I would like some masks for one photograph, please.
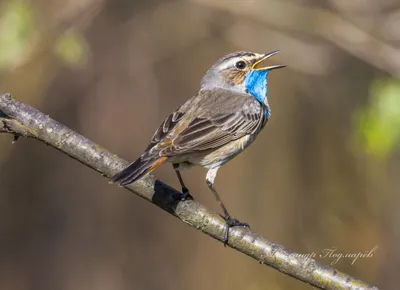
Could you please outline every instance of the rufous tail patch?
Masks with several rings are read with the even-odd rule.
[[[168,158],[166,157],[162,157],[162,158],[157,161],[157,162],[152,165],[148,172],[149,173],[156,169],[159,166],[165,162]]]

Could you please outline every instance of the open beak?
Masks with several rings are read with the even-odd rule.
[[[276,65],[265,67],[261,67],[257,68],[257,66],[265,60],[276,54],[280,52],[280,50],[277,50],[270,53],[265,54],[258,60],[253,64],[252,69],[255,70],[270,70],[282,68],[286,66],[287,65]]]

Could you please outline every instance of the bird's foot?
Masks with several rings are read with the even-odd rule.
[[[224,245],[225,247],[228,243],[229,239],[229,232],[231,227],[241,226],[242,227],[250,228],[249,224],[245,222],[241,222],[238,220],[228,215],[229,216],[222,216],[222,218],[226,221],[225,230],[226,228],[224,239]]]
[[[181,202],[182,201],[186,201],[185,200],[189,199],[193,200],[193,198],[190,194],[189,189],[185,187],[182,187],[182,193],[180,197]]]

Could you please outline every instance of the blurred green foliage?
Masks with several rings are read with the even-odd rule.
[[[360,141],[364,150],[378,158],[386,160],[391,154],[399,143],[400,139],[400,80],[396,79],[392,79],[388,80],[375,81],[372,85],[371,90],[371,102],[369,106],[356,113],[356,123],[358,140]]]
[[[0,7],[0,69],[5,69],[18,63],[25,55],[29,47],[29,42],[35,31],[35,16],[32,8],[27,1],[19,0],[12,0],[8,1],[5,1]]]
[[[55,51],[56,55],[68,65],[75,67],[84,65],[86,63],[88,48],[87,44],[84,38],[79,34],[72,30],[71,30],[64,33],[57,39],[55,47]]]

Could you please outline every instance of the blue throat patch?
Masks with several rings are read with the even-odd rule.
[[[248,92],[264,105],[267,107],[266,114],[268,118],[271,116],[271,112],[269,106],[267,105],[268,97],[268,77],[269,71],[267,70],[251,70],[247,76],[245,78],[245,87]]]

